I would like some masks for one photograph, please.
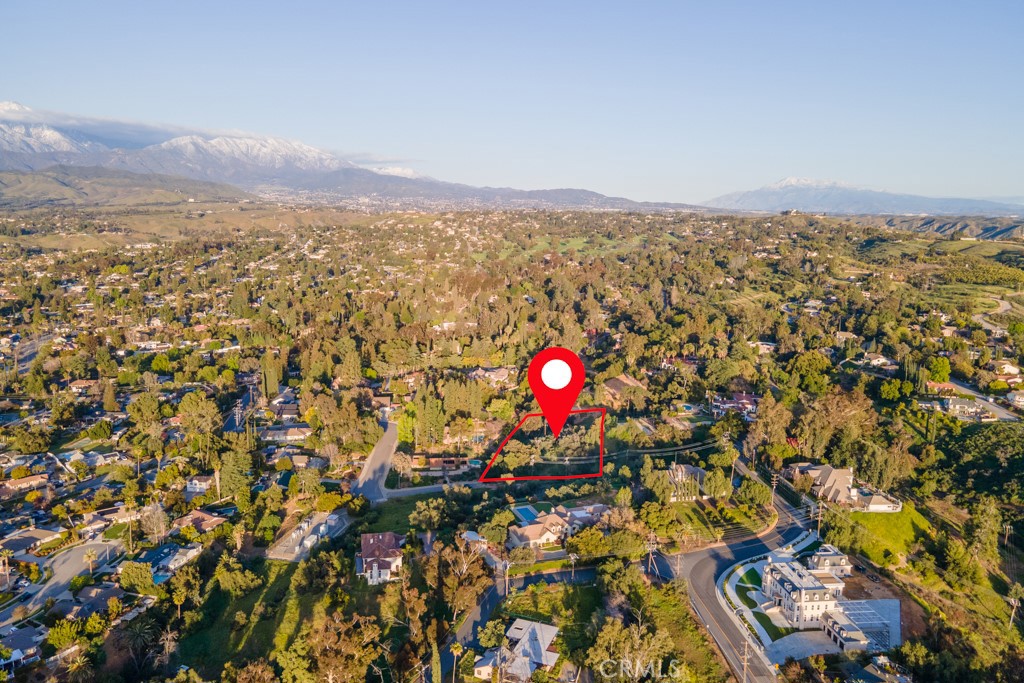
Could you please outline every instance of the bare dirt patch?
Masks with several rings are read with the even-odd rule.
[[[880,574],[878,583],[870,581],[865,573],[856,573],[852,576],[845,579],[844,597],[852,600],[895,599],[900,600],[901,621],[902,635],[904,640],[923,637],[927,629],[927,616],[924,609],[906,592],[888,581]]]

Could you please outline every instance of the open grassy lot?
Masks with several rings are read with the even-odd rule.
[[[203,611],[209,615],[203,626],[180,641],[179,650],[181,662],[196,669],[207,679],[216,679],[226,662],[237,657],[244,659],[261,657],[276,649],[286,647],[298,633],[304,623],[308,622],[322,607],[322,597],[306,594],[300,595],[290,589],[291,578],[297,568],[296,564],[269,560],[255,568],[264,580],[263,585],[246,595],[234,599],[220,590],[213,590]],[[236,626],[236,613],[245,615],[245,625]]]
[[[372,533],[392,531],[400,535],[407,533],[410,527],[408,516],[415,510],[417,502],[443,496],[443,494],[424,494],[420,495],[389,499],[376,507],[366,517],[368,527],[365,533]]]
[[[927,519],[917,511],[913,504],[908,502],[899,513],[852,513],[850,517],[866,531],[861,553],[873,562],[884,566],[895,562],[900,555],[905,555],[914,542],[931,534],[933,529]]]

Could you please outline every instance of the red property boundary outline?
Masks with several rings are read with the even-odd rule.
[[[543,417],[543,413],[529,413],[523,417],[513,430],[503,440],[478,480],[483,483],[509,482],[535,480],[568,480],[573,479],[596,478],[603,476],[603,462],[605,450],[604,437],[605,418],[607,413],[606,408],[586,408],[570,411],[569,415],[587,413],[600,413],[600,430],[599,467],[597,473],[592,473],[569,475],[537,475],[494,477],[487,477],[487,474],[495,462],[502,450],[511,438],[523,425],[529,419],[533,417]]]

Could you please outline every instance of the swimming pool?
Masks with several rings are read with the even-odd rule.
[[[513,512],[523,521],[528,523],[534,521],[538,516],[538,512],[534,509],[532,505],[524,505],[513,508]]]

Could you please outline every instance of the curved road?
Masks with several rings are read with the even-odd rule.
[[[27,602],[15,601],[0,612],[0,627],[5,627],[11,623],[14,609],[20,605],[24,605],[30,613],[43,608],[47,599],[51,597],[58,600],[67,592],[74,577],[89,571],[88,563],[85,559],[85,553],[90,549],[95,550],[97,557],[93,568],[97,569],[121,552],[121,541],[90,541],[59,552],[40,563],[41,569],[50,568],[53,572],[52,578],[44,584],[30,586],[27,590],[38,589]]]
[[[739,679],[743,670],[742,658],[747,637],[727,608],[719,600],[717,582],[722,573],[737,562],[764,554],[794,541],[804,530],[792,513],[792,508],[779,498],[780,521],[774,530],[763,537],[746,540],[724,546],[705,549],[682,555],[681,561],[663,556],[658,556],[658,570],[664,576],[686,579],[692,605]],[[747,681],[765,683],[776,681],[775,671],[750,647],[747,668]]]
[[[1010,303],[1002,299],[994,297],[988,297],[997,304],[997,309],[989,312],[974,314],[972,319],[994,335],[998,337],[1006,335],[1006,329],[988,321],[987,316],[994,314],[1002,314],[1008,312],[1012,308]]]

